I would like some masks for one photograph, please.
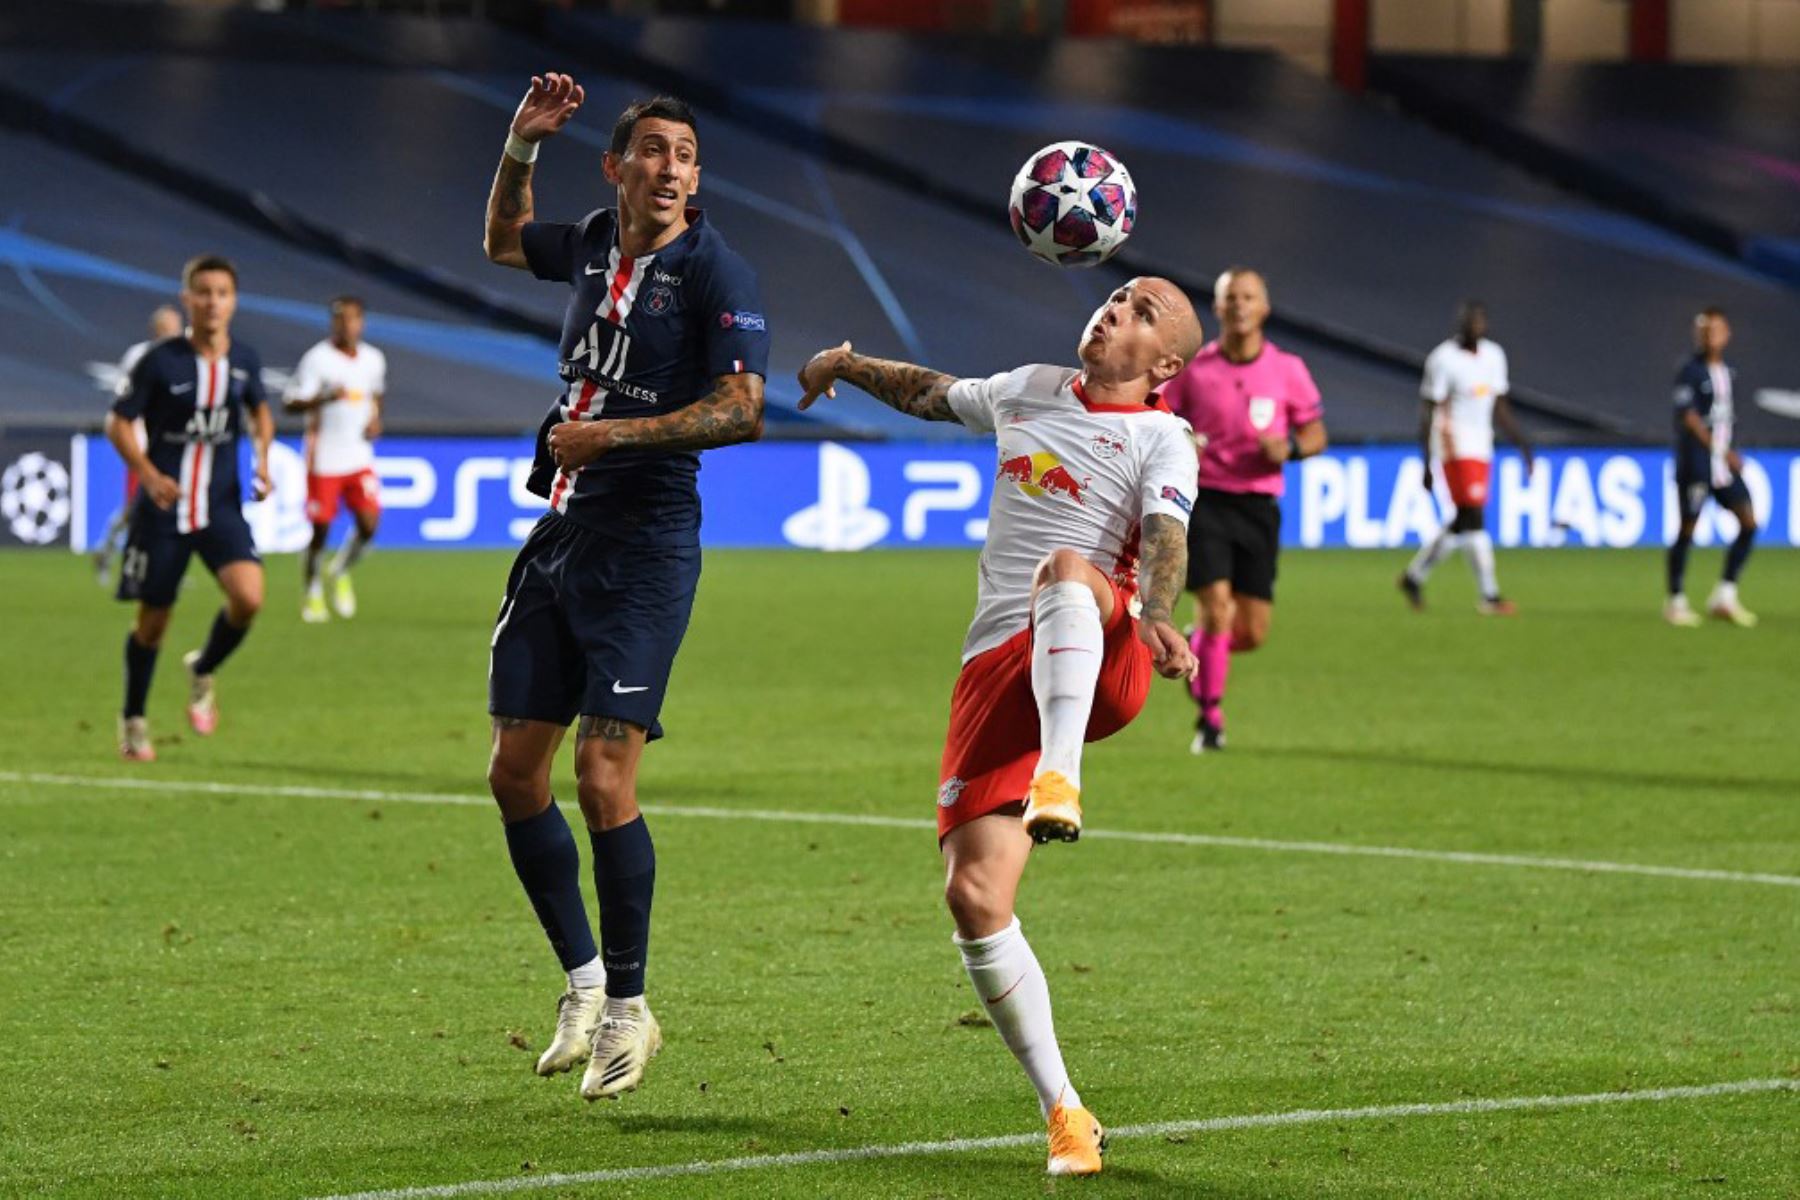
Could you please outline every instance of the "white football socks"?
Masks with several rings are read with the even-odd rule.
[[[1057,582],[1040,589],[1035,601],[1031,679],[1039,710],[1041,755],[1034,772],[1059,771],[1079,788],[1081,755],[1103,659],[1104,638],[1099,606],[1090,588],[1084,583]]]
[[[953,937],[975,992],[1009,1050],[1024,1069],[1038,1095],[1045,1117],[1057,1103],[1080,1107],[1080,1098],[1070,1083],[1055,1035],[1047,980],[1015,917],[1004,929],[987,937],[969,940]]]
[[[334,575],[346,574],[354,568],[360,560],[369,543],[361,534],[359,529],[353,528],[347,536],[332,560],[331,571]]]
[[[597,955],[588,962],[580,965],[567,973],[569,988],[584,990],[604,986],[606,976],[601,957]]]
[[[1480,595],[1485,599],[1493,599],[1499,595],[1497,582],[1493,541],[1486,530],[1475,530],[1462,535]]]
[[[1405,571],[1415,583],[1424,583],[1438,563],[1457,548],[1462,536],[1453,532],[1446,526],[1431,540],[1423,544]]]

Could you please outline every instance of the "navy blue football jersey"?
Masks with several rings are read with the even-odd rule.
[[[559,513],[605,534],[681,542],[697,541],[700,515],[696,476],[700,460],[694,451],[621,450],[573,473],[558,470],[546,447],[549,428],[562,421],[652,417],[681,409],[710,393],[718,375],[766,372],[769,338],[754,272],[695,209],[688,210],[689,229],[653,254],[634,258],[620,253],[616,212],[602,208],[575,224],[533,222],[522,230],[522,248],[535,276],[571,285],[559,347],[559,371],[566,388],[539,430],[529,487]]]
[[[202,359],[186,337],[173,337],[151,346],[132,370],[127,390],[114,403],[111,410],[126,420],[143,419],[146,432],[146,452],[151,464],[180,483],[180,497],[172,511],[155,510],[181,534],[206,528],[218,513],[242,507],[237,448],[244,428],[244,410],[265,405],[259,354],[234,338],[227,356],[211,361]]]
[[[1684,413],[1692,410],[1709,429],[1716,453],[1720,460],[1732,444],[1734,418],[1733,396],[1736,380],[1736,370],[1722,363],[1715,371],[1697,354],[1682,364],[1675,381],[1674,398],[1675,467],[1678,478],[1695,481],[1706,481],[1714,474],[1713,457],[1685,425]],[[1724,479],[1713,480],[1722,485]]]

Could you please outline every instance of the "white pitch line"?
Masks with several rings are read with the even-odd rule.
[[[1039,1132],[991,1137],[877,1145],[652,1166],[618,1168],[332,1195],[318,1200],[434,1200],[616,1182],[626,1182],[935,1155],[1042,1145],[1045,1135]],[[1568,1108],[1631,1103],[1676,1101],[1731,1095],[1800,1091],[1800,1079],[1763,1079],[1638,1091],[1463,1100],[1437,1103],[1416,1103],[1327,1110],[1312,1109],[1131,1125],[1109,1130],[1110,1139],[1133,1139],[1348,1121]]]
[[[1619,874],[1800,888],[1800,876],[1743,871],[1331,842],[1295,841],[1182,833],[1091,829],[1082,834],[1086,839],[1268,851],[1272,852],[1403,859],[1473,865]],[[0,783],[290,798],[332,799],[489,807],[493,802],[490,797],[468,794],[155,779],[143,777],[86,777],[34,772],[0,771]],[[679,805],[644,805],[644,811],[650,815],[798,824],[820,824],[935,831],[935,821],[864,814]]]

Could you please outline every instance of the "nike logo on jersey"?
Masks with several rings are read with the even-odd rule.
[[[641,692],[648,690],[648,685],[635,686],[624,686],[620,681],[615,681],[612,685],[612,690],[614,694],[625,694]]]
[[[193,390],[194,385],[191,381],[187,383],[172,385],[169,390],[171,394],[177,395],[184,394]]]
[[[1069,652],[1087,652],[1091,653],[1092,651],[1084,647],[1053,647],[1048,650],[1048,654],[1052,655]]]
[[[603,266],[597,267],[591,263],[584,265],[584,273],[590,276],[606,273],[607,268]]]

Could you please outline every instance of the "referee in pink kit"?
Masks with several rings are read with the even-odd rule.
[[[1198,619],[1190,644],[1199,666],[1190,688],[1199,709],[1191,751],[1196,754],[1225,748],[1223,701],[1232,652],[1253,651],[1266,640],[1271,622],[1279,543],[1283,464],[1322,452],[1328,444],[1320,393],[1302,360],[1267,341],[1262,330],[1271,309],[1265,280],[1254,270],[1234,266],[1219,277],[1214,289],[1214,310],[1222,325],[1219,338],[1202,348],[1185,370],[1163,387],[1161,395],[1173,412],[1187,419],[1202,442],[1198,498],[1189,531],[1188,589],[1195,594]]]

